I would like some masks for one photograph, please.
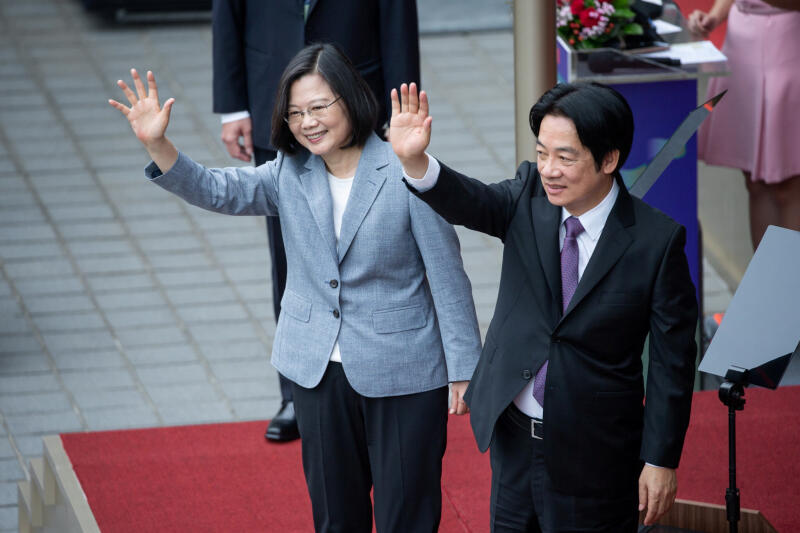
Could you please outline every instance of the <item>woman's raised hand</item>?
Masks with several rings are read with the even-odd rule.
[[[157,87],[153,73],[148,70],[147,75],[148,87],[146,91],[143,83],[136,69],[130,69],[136,91],[136,93],[122,80],[117,80],[117,85],[121,88],[130,104],[130,108],[112,99],[108,101],[111,106],[119,110],[128,120],[137,138],[147,147],[159,143],[165,139],[164,135],[169,121],[171,109],[174,103],[174,98],[169,99],[160,107]]]
[[[422,90],[418,95],[416,84],[411,82],[410,86],[402,84],[400,90],[400,98],[396,89],[392,89],[391,93],[392,113],[389,132],[389,139],[393,149],[403,165],[406,172],[412,177],[421,178],[427,168],[427,157],[424,153],[430,142],[432,118],[429,114],[428,102],[426,93]]]

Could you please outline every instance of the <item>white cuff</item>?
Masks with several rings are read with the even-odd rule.
[[[404,170],[403,173],[406,182],[419,192],[425,192],[433,188],[437,182],[441,168],[439,162],[435,159],[425,152],[428,159],[428,166],[425,174],[422,178],[418,179],[410,177]]]
[[[221,123],[223,124],[234,121],[239,120],[250,117],[250,113],[246,110],[230,113],[225,113],[221,114]]]

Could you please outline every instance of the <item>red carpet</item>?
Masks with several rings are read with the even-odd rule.
[[[263,437],[265,422],[256,422],[62,435],[62,440],[103,533],[180,532],[307,532],[313,530],[309,502],[302,473],[299,442],[286,445],[267,444]],[[773,391],[754,389],[746,391],[746,410],[737,414],[738,478],[743,507],[761,510],[780,532],[800,531],[800,387],[788,387]],[[490,477],[488,455],[478,454],[466,417],[450,417],[448,449],[444,464],[442,532],[487,532]],[[692,418],[679,475],[679,498],[722,504],[727,480],[727,412],[712,390],[695,394]]]
[[[747,389],[745,393],[746,407],[736,415],[737,453],[737,484],[741,492],[741,507],[760,510],[780,533],[800,532],[800,385],[772,391],[758,388]],[[724,493],[728,483],[728,423],[727,408],[717,399],[717,391],[705,391],[694,395],[691,421],[678,474],[679,498],[725,505]]]
[[[299,442],[282,445],[268,444],[263,437],[265,422],[224,424],[61,435],[62,441],[86,494],[98,524],[104,533],[249,532],[313,532],[310,505],[302,472]],[[442,532],[483,532],[488,521],[489,455],[479,455],[466,419],[450,418],[449,445],[444,467]]]

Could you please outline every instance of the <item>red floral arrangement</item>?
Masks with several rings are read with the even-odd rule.
[[[633,21],[635,14],[630,8],[629,0],[556,0],[557,4],[556,13],[556,22],[558,34],[575,49],[583,49],[605,47],[622,47],[624,35],[641,35],[643,31],[642,27]]]

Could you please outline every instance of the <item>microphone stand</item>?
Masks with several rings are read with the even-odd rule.
[[[747,384],[747,370],[731,368],[726,374],[724,382],[719,387],[719,397],[723,404],[728,407],[729,469],[729,485],[725,495],[727,519],[730,527],[730,533],[737,533],[740,516],[740,492],[736,485],[736,449],[735,416],[736,411],[743,411],[745,402],[744,395],[744,388]]]

